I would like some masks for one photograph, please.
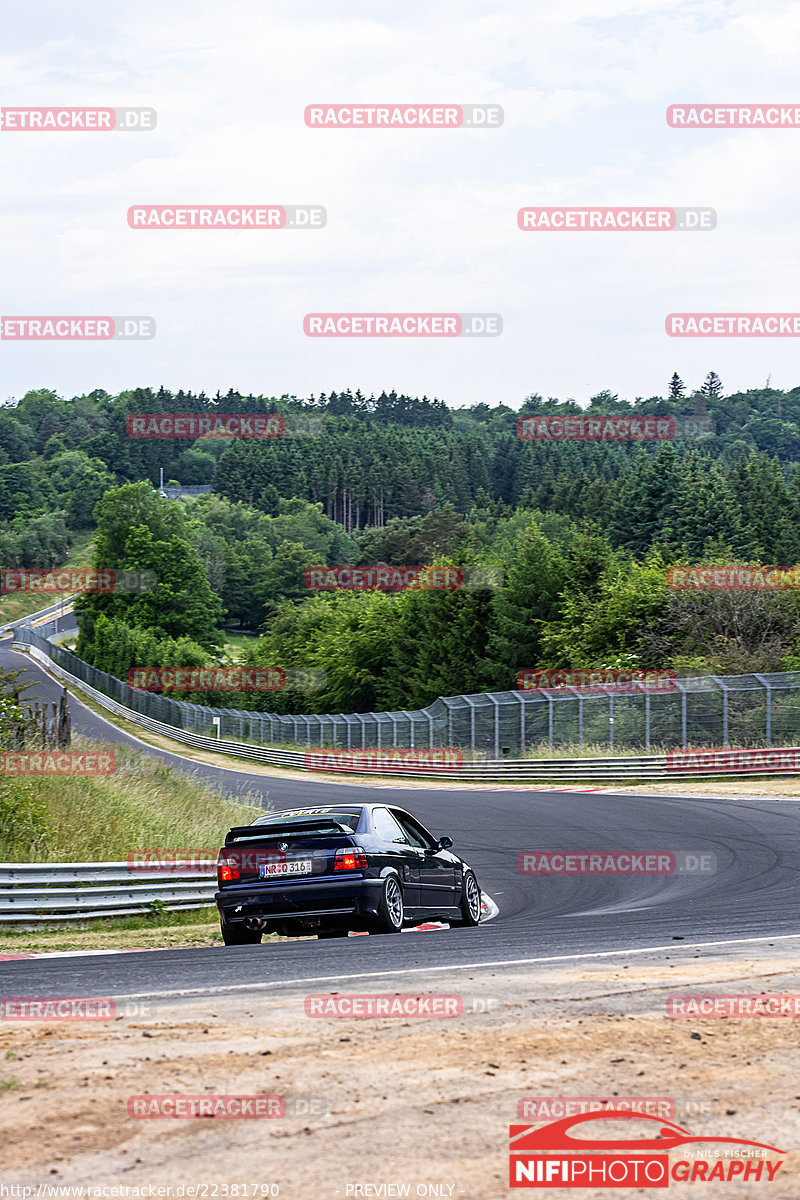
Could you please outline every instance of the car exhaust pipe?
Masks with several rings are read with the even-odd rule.
[[[266,922],[262,917],[246,917],[243,923],[248,930],[255,931],[262,931],[266,926]]]

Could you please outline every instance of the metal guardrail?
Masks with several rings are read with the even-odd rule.
[[[56,615],[71,604],[76,597],[75,595],[71,595],[60,600],[48,607],[15,619],[3,625],[0,625],[0,637],[1,635],[22,625],[32,626],[33,622],[50,615]]]
[[[666,754],[628,757],[604,757],[557,759],[485,759],[465,760],[459,766],[399,764],[365,770],[341,764],[337,771],[346,774],[445,779],[457,782],[481,782],[492,783],[516,781],[561,783],[580,782],[595,784],[675,779],[753,777],[753,770],[695,771],[676,765],[668,766]],[[26,651],[64,683],[88,695],[108,711],[149,731],[196,748],[297,770],[320,771],[313,763],[324,750],[289,750],[203,736],[161,722],[128,708],[74,676],[54,662],[44,649],[24,643],[14,643],[14,648]],[[792,772],[764,770],[760,775],[786,775]]]
[[[211,878],[208,870],[184,869],[169,872],[169,877],[132,866],[126,862],[88,863],[0,863],[0,925],[16,925],[68,920],[84,920],[101,917],[135,915],[151,911],[154,902],[169,910],[197,909],[212,904],[217,885],[215,873]]]

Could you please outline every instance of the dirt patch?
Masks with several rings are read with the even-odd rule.
[[[399,1194],[351,1190],[357,1185],[408,1184],[409,1194],[491,1200],[508,1194],[508,1125],[532,1119],[517,1110],[524,1097],[651,1097],[674,1101],[677,1122],[698,1136],[749,1138],[790,1151],[768,1195],[791,1200],[800,1194],[797,1147],[800,1136],[800,1087],[797,1082],[797,1022],[789,1019],[671,1020],[664,1013],[670,992],[800,992],[800,963],[766,948],[761,956],[675,953],[527,973],[450,970],[393,981],[392,992],[460,995],[464,1011],[452,1019],[311,1019],[304,1014],[304,994],[265,990],[175,1004],[156,1000],[110,1022],[0,1025],[0,1168],[3,1178],[26,1184],[161,1186],[206,1185],[206,1196],[224,1196],[223,1185],[252,1185],[239,1195],[264,1196],[252,1186],[277,1183],[281,1198],[360,1197]],[[129,1097],[166,1094],[284,1096],[288,1115],[265,1120],[131,1118],[126,1108]],[[335,990],[376,994],[386,982],[347,984],[344,978]],[[753,1183],[730,1182],[717,1196],[752,1195]],[[268,984],[269,946],[259,977]],[[670,1184],[681,1196],[695,1185]],[[619,1194],[592,1189],[593,1197]]]

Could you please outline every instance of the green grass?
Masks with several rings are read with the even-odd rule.
[[[225,630],[225,644],[223,650],[224,655],[228,658],[234,660],[239,658],[243,649],[247,648],[255,644],[259,639],[259,635],[252,633],[235,633]]]
[[[218,848],[231,825],[248,823],[256,816],[253,807],[231,801],[222,792],[189,773],[180,772],[143,752],[122,747],[102,746],[104,750],[113,749],[116,756],[116,772],[103,776],[0,776],[0,860],[25,862],[94,861],[124,861],[135,850],[156,848],[183,849]],[[74,738],[73,749],[86,750],[100,747],[86,739]]]
[[[144,948],[177,948],[222,945],[218,913],[213,906],[201,909],[169,912],[153,919],[147,915],[43,924],[31,929],[0,927],[0,954],[40,953],[73,950]]]
[[[52,593],[20,593],[8,595],[0,599],[0,625],[29,615],[54,604],[63,597]],[[71,567],[90,566],[93,548],[94,530],[72,532],[73,543],[68,553],[64,566]]]
[[[573,744],[551,747],[546,741],[527,748],[524,757],[528,759],[543,759],[552,760],[578,758],[606,758],[610,757],[623,759],[633,757],[663,755],[675,749],[675,745],[657,745],[652,742],[649,749],[642,747],[612,747],[607,743],[597,743],[580,745]],[[515,754],[508,757],[517,757]]]
[[[206,850],[215,855],[231,825],[251,823],[257,812],[252,806],[231,801],[222,792],[192,774],[180,772],[143,752],[123,747],[102,746],[116,755],[116,772],[106,776],[0,776],[0,860],[10,862],[125,861],[132,852],[145,849]],[[194,910],[149,912],[131,916],[44,924],[32,930],[0,927],[0,953],[29,953],[63,950],[147,947],[209,946],[221,943],[216,909],[212,906]],[[73,750],[100,749],[100,744],[75,737]]]

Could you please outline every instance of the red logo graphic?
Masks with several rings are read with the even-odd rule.
[[[527,1125],[510,1125],[510,1187],[668,1187],[671,1179],[677,1182],[744,1179],[759,1181],[766,1172],[765,1182],[772,1182],[782,1164],[767,1161],[766,1153],[782,1156],[785,1152],[767,1144],[743,1139],[719,1137],[696,1137],[672,1122],[627,1111],[615,1110],[567,1117],[538,1128]],[[597,1138],[574,1136],[571,1131],[597,1120],[611,1120],[649,1122],[655,1127],[652,1137],[616,1138]],[[669,1153],[682,1147],[710,1144],[743,1147],[762,1151],[757,1161],[745,1161],[741,1151],[711,1160],[680,1159],[670,1166]]]

